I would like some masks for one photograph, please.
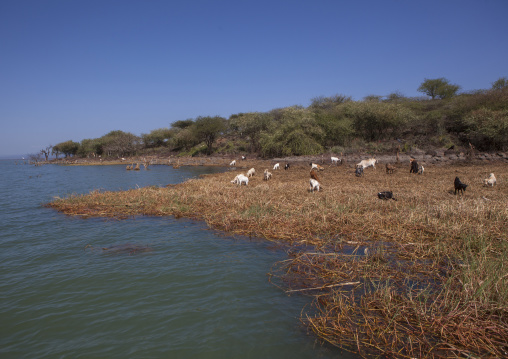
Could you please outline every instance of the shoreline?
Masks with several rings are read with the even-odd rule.
[[[382,166],[366,169],[364,177],[355,177],[353,160],[342,166],[328,166],[318,173],[323,187],[322,191],[313,193],[308,192],[309,168],[308,158],[301,158],[299,162],[294,161],[290,170],[272,170],[273,161],[246,160],[224,173],[208,175],[165,188],[150,187],[120,192],[98,192],[54,200],[49,206],[69,215],[127,217],[138,215],[187,217],[204,220],[209,227],[233,234],[247,235],[290,244],[290,259],[276,265],[270,277],[287,292],[314,296],[318,314],[313,317],[302,317],[302,321],[322,339],[347,350],[357,347],[361,356],[370,353],[396,355],[395,349],[382,345],[385,341],[394,342],[395,348],[413,356],[423,352],[440,357],[446,353],[502,356],[503,350],[508,349],[508,277],[503,262],[508,256],[508,182],[508,167],[504,161],[473,160],[449,165],[429,165],[423,175],[409,174],[409,159],[398,166],[394,175],[387,174]],[[253,165],[258,173],[251,178],[248,186],[236,186],[230,182],[236,174],[244,172]],[[477,339],[465,344],[455,336],[441,333],[443,323],[454,323],[454,330],[464,336],[474,335]],[[469,186],[464,195],[453,195],[453,179],[456,175]],[[382,190],[392,190],[397,201],[380,201],[375,194]],[[494,187],[483,187],[482,182],[490,172],[495,172],[499,183]],[[261,175],[265,167],[273,173],[273,179],[264,182]],[[433,305],[418,309],[418,303],[425,297]],[[396,323],[396,327],[386,330],[388,323]],[[409,328],[420,327],[418,334]],[[499,285],[506,287],[504,292],[499,292]],[[447,346],[454,346],[458,351],[449,350]],[[447,300],[455,297],[453,304]],[[406,338],[411,338],[411,348]]]
[[[417,149],[412,151],[400,153],[398,157],[395,153],[379,153],[373,154],[365,152],[348,153],[342,156],[332,153],[326,153],[318,155],[294,156],[266,159],[255,156],[248,156],[247,160],[241,160],[241,155],[183,156],[172,155],[168,156],[151,155],[147,156],[137,156],[113,159],[107,158],[62,158],[39,162],[39,164],[82,165],[127,165],[146,162],[152,165],[169,165],[174,167],[185,166],[220,166],[229,167],[231,160],[236,160],[238,166],[250,163],[307,163],[312,162],[322,164],[330,164],[330,156],[337,156],[342,159],[344,165],[353,165],[366,158],[376,158],[380,164],[391,163],[408,163],[412,157],[424,165],[448,165],[499,162],[508,163],[508,152],[476,152],[472,155],[460,151],[441,149],[425,151]]]

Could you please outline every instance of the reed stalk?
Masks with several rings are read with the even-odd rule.
[[[508,177],[508,167],[500,162],[487,165],[427,167],[424,175],[409,174],[409,165],[398,168],[395,176],[387,174],[382,168],[366,170],[363,177],[356,177],[352,166],[331,166],[319,173],[323,189],[319,192],[309,193],[309,165],[295,164],[287,171],[274,171],[271,181],[263,181],[261,176],[251,178],[248,186],[236,186],[230,182],[241,170],[209,175],[164,188],[150,187],[120,192],[95,191],[89,194],[57,198],[47,205],[70,215],[128,217],[137,215],[190,217],[205,220],[211,228],[287,243],[289,259],[275,264],[269,278],[289,294],[314,296],[313,306],[302,315],[302,320],[317,336],[330,343],[365,357],[382,355],[405,358],[420,357],[452,358],[459,357],[508,357],[508,184],[502,180]],[[453,181],[456,176],[469,185],[464,195],[453,195]],[[398,201],[384,201],[376,197],[378,191],[391,190]],[[494,171],[499,183],[493,187],[484,187],[481,181]],[[245,168],[268,169],[269,163],[246,161]]]

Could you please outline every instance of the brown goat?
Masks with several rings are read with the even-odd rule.
[[[394,165],[390,164],[387,163],[386,166],[386,173],[390,173],[389,174],[394,172],[396,168],[395,167]]]
[[[316,181],[320,182],[319,178],[318,177],[316,172],[312,169],[310,172],[310,176],[311,178],[316,180]]]

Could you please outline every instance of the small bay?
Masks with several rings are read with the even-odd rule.
[[[185,167],[153,166],[147,171],[126,171],[124,166],[68,166],[48,165],[36,167],[11,160],[0,162],[0,358],[296,358],[343,358],[352,356],[332,347],[319,344],[298,319],[304,306],[310,302],[310,298],[297,295],[289,296],[268,282],[267,274],[274,263],[287,257],[283,250],[269,242],[241,237],[234,237],[208,229],[203,222],[169,217],[139,217],[122,220],[98,218],[86,219],[66,216],[43,206],[54,197],[87,193],[93,190],[123,190],[154,185],[163,186],[224,169],[216,167]]]

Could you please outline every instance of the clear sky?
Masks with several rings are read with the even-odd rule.
[[[358,101],[371,94],[384,96],[396,91],[406,96],[421,96],[416,90],[425,78],[444,77],[464,91],[489,88],[499,77],[508,77],[508,0],[347,0],[309,0],[205,1],[183,0],[0,0],[0,156],[33,154],[46,146],[69,140],[78,142],[86,138],[97,138],[113,130],[121,130],[138,135],[169,125],[175,121],[204,116],[229,116],[238,112],[265,111],[293,105],[308,106],[314,97],[345,94]]]

